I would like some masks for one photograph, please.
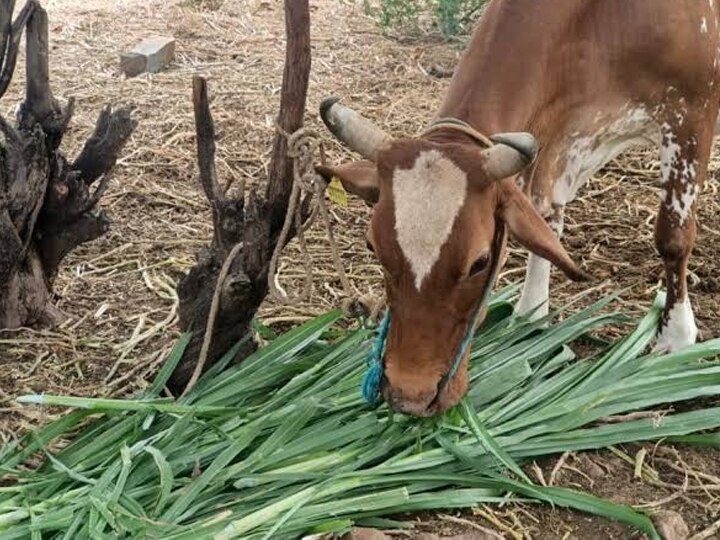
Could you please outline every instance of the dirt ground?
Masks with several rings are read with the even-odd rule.
[[[5,441],[48,419],[48,413],[15,405],[14,396],[35,392],[96,396],[132,394],[146,385],[177,337],[175,282],[192,265],[196,251],[211,237],[210,213],[195,177],[194,129],[190,93],[191,75],[200,73],[208,77],[218,135],[219,176],[229,184],[261,182],[268,162],[284,57],[284,24],[280,0],[173,1],[143,0],[48,0],[51,28],[51,81],[58,98],[76,97],[76,115],[65,147],[71,155],[78,150],[103,104],[133,103],[140,124],[124,152],[103,203],[114,222],[107,236],[70,254],[56,283],[57,304],[69,317],[59,329],[0,332],[0,435]],[[386,38],[362,12],[360,1],[314,0],[312,4],[313,59],[307,123],[326,138],[329,158],[336,161],[350,156],[325,133],[315,111],[322,98],[336,94],[395,134],[416,134],[433,115],[449,81],[429,75],[430,66],[453,67],[460,47],[428,38],[402,42]],[[620,159],[596,176],[569,209],[564,244],[597,279],[598,292],[625,289],[621,300],[624,311],[640,313],[649,306],[660,283],[662,267],[653,245],[652,228],[658,204],[659,162],[655,151],[640,151]],[[681,513],[695,539],[720,538],[720,454],[715,451],[652,445],[630,447],[550,458],[530,469],[539,481],[579,488],[652,511],[669,510]],[[449,534],[483,529],[503,538],[592,539],[641,537],[624,526],[577,513],[536,506],[512,506],[417,516],[418,530]],[[720,336],[720,277],[720,220],[716,153],[702,200],[698,241],[691,264],[691,294],[703,339]],[[311,301],[295,306],[265,304],[261,314],[263,323],[281,329],[337,306],[343,296],[322,231],[312,230],[309,241],[316,279]],[[349,207],[331,208],[346,267],[357,293],[379,293],[381,274],[364,241],[368,208],[354,200]],[[177,38],[177,60],[163,73],[126,80],[118,71],[118,55],[142,38],[160,34]],[[300,258],[293,244],[281,262],[279,283],[291,293],[301,283]],[[585,288],[553,275],[553,301],[558,303]],[[508,283],[521,279],[525,255],[514,249],[501,281]],[[7,118],[24,90],[21,69],[0,107]],[[637,453],[647,453],[642,478],[633,477]]]

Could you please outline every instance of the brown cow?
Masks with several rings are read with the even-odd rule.
[[[546,314],[551,262],[575,280],[585,277],[560,245],[564,207],[596,171],[621,152],[642,142],[659,145],[664,193],[656,222],[656,245],[666,267],[667,297],[656,348],[673,351],[695,342],[697,331],[686,287],[687,263],[696,236],[695,203],[707,171],[720,97],[719,7],[714,0],[554,0],[550,3],[533,0],[494,0],[486,11],[458,67],[438,116],[456,120],[413,138],[392,138],[336,100],[326,100],[321,107],[322,118],[334,134],[367,160],[319,170],[325,176],[338,175],[347,190],[375,204],[369,232],[370,241],[383,267],[392,319],[386,348],[383,396],[394,409],[414,415],[432,415],[456,404],[467,389],[466,358],[457,375],[439,389],[438,382],[447,372],[490,274],[490,262],[501,261],[502,253],[491,248],[496,229],[504,223],[517,240],[530,251],[526,279],[518,311]]]

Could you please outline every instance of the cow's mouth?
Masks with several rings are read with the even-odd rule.
[[[451,408],[456,403],[445,403],[449,389],[446,385],[438,383],[435,393],[422,399],[408,399],[392,387],[384,374],[381,380],[381,393],[385,401],[393,411],[415,417],[430,417],[435,416]]]

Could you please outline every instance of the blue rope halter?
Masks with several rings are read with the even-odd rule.
[[[458,348],[449,371],[439,381],[436,395],[439,396],[441,391],[457,373],[471,343],[483,308],[488,302],[500,265],[500,257],[506,234],[506,228],[504,223],[498,221],[493,246],[493,260],[490,274],[482,295],[473,313],[472,319]],[[381,380],[384,373],[384,353],[391,320],[390,310],[387,309],[378,327],[378,332],[376,340],[367,358],[368,367],[362,382],[361,390],[364,400],[371,405],[377,404],[380,399],[380,390]]]

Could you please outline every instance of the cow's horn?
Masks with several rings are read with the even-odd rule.
[[[320,114],[323,121],[334,136],[367,159],[375,161],[380,148],[391,140],[390,136],[371,122],[353,110],[341,104],[338,98],[333,97],[323,100],[320,106]]]
[[[516,133],[505,133],[494,135],[490,138],[496,145],[484,151],[486,156],[485,169],[488,175],[496,180],[500,180],[516,174],[533,162],[537,154],[537,142],[531,133],[520,132]]]

